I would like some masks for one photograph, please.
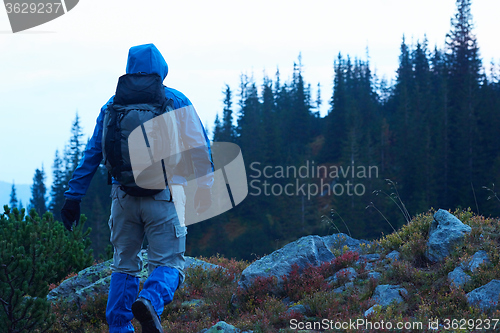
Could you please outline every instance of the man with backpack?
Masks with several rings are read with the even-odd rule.
[[[143,333],[163,332],[159,318],[165,305],[171,302],[176,290],[184,280],[184,255],[187,230],[184,221],[184,209],[186,198],[183,188],[186,184],[186,170],[192,164],[198,187],[194,196],[194,206],[197,213],[203,213],[211,206],[210,189],[213,183],[213,165],[211,161],[209,141],[200,120],[188,98],[177,90],[163,86],[162,82],[168,74],[168,66],[158,49],[152,44],[133,46],[129,51],[126,74],[120,78],[115,95],[101,108],[92,137],[87,145],[84,156],[68,184],[69,188],[65,193],[66,201],[61,212],[62,219],[66,228],[71,231],[75,222],[78,223],[80,215],[80,201],[85,194],[93,176],[104,157],[104,162],[113,177],[111,214],[109,224],[114,252],[106,315],[111,333],[134,332],[131,321],[134,316],[141,324]],[[175,165],[167,164],[168,156],[162,156],[160,161],[152,156],[153,145],[171,145],[165,137],[152,132],[147,133],[144,119],[152,123],[166,115],[174,115],[176,120],[165,128],[178,128],[184,151],[190,151],[187,163],[185,156],[175,159]],[[152,187],[142,188],[137,182],[137,175],[133,169],[133,157],[129,155],[127,138],[132,135],[134,128],[143,136],[144,149],[150,153],[152,170],[163,170],[161,182]],[[139,276],[142,269],[142,261],[139,254],[145,235],[148,240],[148,264],[149,276],[139,294]]]

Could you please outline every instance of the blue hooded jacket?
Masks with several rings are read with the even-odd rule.
[[[85,149],[84,156],[75,170],[71,179],[68,185],[69,189],[64,194],[66,198],[71,200],[80,201],[86,193],[92,178],[99,166],[103,158],[102,149],[103,121],[107,106],[113,102],[114,95],[101,109],[97,119],[93,134]],[[127,74],[142,72],[159,74],[164,80],[168,73],[168,65],[154,43],[130,47],[126,69]],[[187,142],[183,142],[188,148],[206,146],[210,147],[207,135],[199,118],[192,107],[192,113],[186,113],[180,121],[181,128],[184,132],[184,136]],[[200,177],[204,175],[209,175],[213,168],[211,161],[210,166],[211,170],[202,170],[207,164],[207,157],[210,161],[210,148],[209,149],[209,156],[193,156],[193,161],[195,168],[195,173],[200,181],[198,181],[198,187],[210,188],[213,182],[213,177]],[[186,106],[193,105],[185,95],[178,91],[169,87],[165,87],[165,91],[166,97],[173,100],[174,109],[179,109]],[[173,175],[172,184],[185,184],[186,180],[182,177]],[[200,142],[199,131],[202,131],[206,142]]]

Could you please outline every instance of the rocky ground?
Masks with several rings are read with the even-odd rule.
[[[322,237],[313,235],[301,238],[250,264],[218,257],[197,259],[188,256],[186,270],[187,276],[185,285],[177,292],[175,301],[166,306],[162,321],[166,332],[284,332],[300,330],[304,332],[335,331],[380,331],[381,324],[401,332],[423,331],[442,332],[462,329],[463,332],[485,330],[500,331],[498,305],[500,293],[500,271],[499,258],[500,230],[498,220],[475,216],[469,211],[457,211],[453,214],[443,209],[418,216],[397,232],[372,242],[354,239],[344,234],[338,234]],[[59,320],[52,332],[63,331],[72,325],[83,327],[83,332],[107,332],[102,314],[110,279],[110,260],[85,269],[51,290],[47,298],[52,301]],[[141,281],[147,277],[147,254],[143,252],[144,268]]]

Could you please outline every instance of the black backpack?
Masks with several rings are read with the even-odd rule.
[[[135,73],[123,75],[119,79],[113,103],[109,105],[105,113],[103,128],[102,148],[105,165],[110,175],[120,183],[123,190],[128,194],[134,196],[150,196],[158,193],[167,187],[168,179],[179,162],[179,154],[175,155],[170,152],[178,149],[180,144],[175,120],[169,122],[170,118],[175,119],[174,111],[168,115],[165,123],[165,113],[173,110],[173,100],[166,98],[164,88],[161,77],[157,74]],[[157,149],[162,149],[162,156],[154,156],[153,149]],[[153,127],[159,123],[163,132],[158,134]],[[138,162],[143,163],[142,167],[137,168]],[[137,141],[141,149],[137,149]],[[165,134],[166,129],[170,132]]]

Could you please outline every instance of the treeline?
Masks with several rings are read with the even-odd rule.
[[[413,215],[434,208],[469,208],[485,215],[500,216],[500,203],[494,192],[500,176],[500,137],[498,133],[500,122],[500,87],[498,66],[491,64],[486,70],[480,58],[478,42],[474,34],[470,0],[457,0],[457,9],[443,48],[430,48],[426,39],[411,45],[402,39],[396,80],[391,86],[373,74],[368,61],[338,55],[334,63],[334,89],[329,97],[330,107],[327,117],[319,118],[318,111],[321,101],[319,85],[317,91],[304,81],[300,58],[294,69],[291,82],[282,82],[278,71],[274,80],[265,77],[261,85],[242,75],[236,108],[232,103],[233,92],[228,85],[224,91],[224,110],[215,122],[214,141],[234,141],[242,148],[251,193],[241,205],[223,215],[190,228],[190,251],[207,255],[217,252],[246,259],[269,252],[289,241],[305,234],[343,231],[359,238],[373,238],[392,231],[389,221],[396,227],[407,221],[396,204]],[[314,165],[323,172],[322,176],[312,173],[305,177],[280,174],[278,166],[290,169]],[[305,193],[297,190],[292,196],[284,192],[286,184],[290,193],[300,185],[293,185],[297,178],[307,186]],[[307,189],[316,190],[311,184],[321,186],[319,194],[309,196]],[[335,174],[334,170],[345,170],[350,167],[356,171]],[[370,175],[366,171],[372,165],[379,171]]]
[[[235,142],[241,147],[246,166],[250,194],[241,204],[224,214],[189,227],[187,254],[192,255],[210,255],[218,253],[247,260],[268,253],[303,235],[345,232],[357,238],[372,238],[392,232],[391,224],[396,228],[406,222],[405,208],[412,216],[432,208],[469,208],[483,215],[500,216],[500,200],[496,195],[494,185],[500,182],[500,137],[497,133],[500,123],[500,78],[498,66],[491,63],[486,69],[480,58],[478,42],[473,30],[470,0],[457,0],[457,9],[443,47],[430,48],[425,38],[413,45],[402,40],[396,80],[391,85],[374,75],[368,62],[339,54],[334,61],[333,91],[324,99],[330,103],[328,115],[322,118],[318,113],[322,103],[321,86],[305,82],[300,56],[294,67],[291,81],[283,81],[278,70],[273,78],[266,77],[258,84],[250,77],[242,74],[240,86],[234,91],[229,85],[223,89],[224,100],[222,113],[216,117],[213,135],[214,141]],[[45,198],[43,168],[35,174],[31,204],[41,215],[46,208],[58,219],[68,181],[82,154],[81,128],[77,117],[72,127],[70,140],[61,157],[57,151],[53,167],[54,183],[51,188],[49,207],[44,208],[40,197]],[[82,203],[82,213],[87,215],[94,254],[109,255],[109,231],[107,223],[110,210],[109,188],[106,171],[101,165]]]

